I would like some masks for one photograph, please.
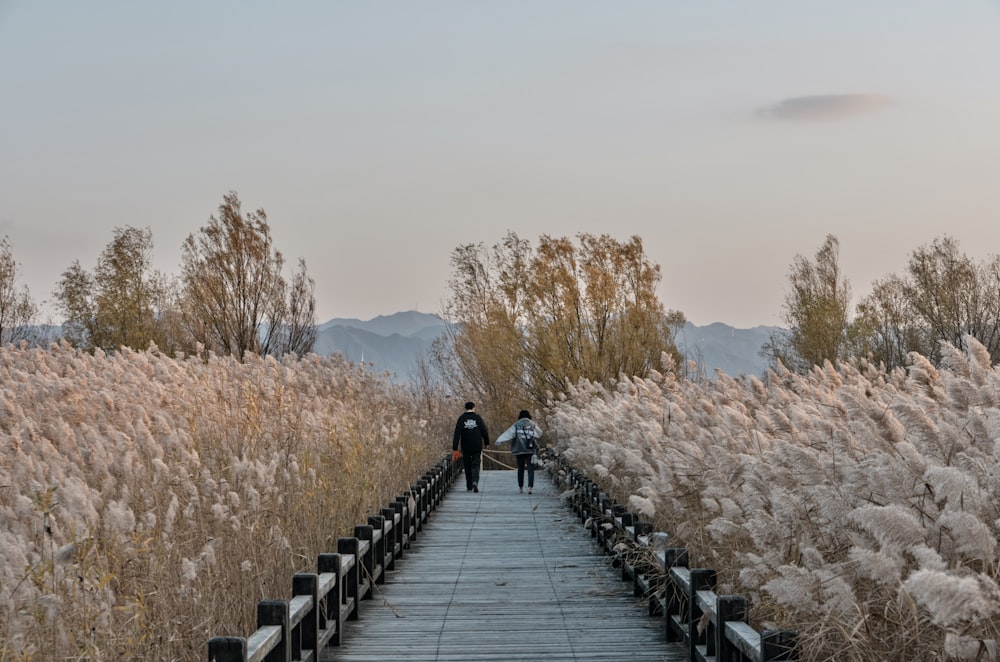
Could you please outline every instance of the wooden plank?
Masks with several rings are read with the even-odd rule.
[[[342,646],[327,648],[319,658],[324,661],[365,662],[390,660],[490,662],[545,659],[560,662],[575,660],[686,661],[685,647],[665,641],[662,619],[649,617],[647,601],[633,596],[632,582],[624,582],[569,507],[559,501],[559,490],[542,471],[537,472],[535,494],[519,494],[514,471],[483,471],[477,493],[464,491],[461,480],[428,517],[423,530],[394,570],[386,571],[384,584],[373,586],[372,599],[363,602],[360,619],[345,626]]]

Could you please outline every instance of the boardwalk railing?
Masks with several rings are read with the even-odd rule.
[[[612,557],[613,566],[621,568],[623,581],[633,581],[635,596],[648,598],[650,616],[662,616],[666,640],[686,644],[690,660],[698,662],[766,662],[798,659],[798,636],[793,630],[756,630],[748,624],[748,601],[744,596],[715,594],[716,570],[689,567],[688,549],[668,547],[669,535],[652,531],[651,523],[640,521],[639,516],[617,503],[581,472],[569,466],[561,455],[546,450],[548,470],[562,490],[573,489],[571,505],[604,552]]]
[[[361,601],[372,598],[374,585],[384,583],[385,571],[394,569],[395,563],[416,538],[431,513],[441,501],[457,475],[458,466],[450,462],[450,455],[417,481],[408,493],[399,496],[376,515],[369,516],[366,524],[356,525],[353,537],[338,538],[338,552],[319,554],[316,573],[299,573],[292,577],[292,598],[287,600],[261,600],[257,606],[257,630],[248,637],[213,637],[208,644],[209,662],[318,662],[320,651],[330,645],[341,645],[345,621],[358,620]]]

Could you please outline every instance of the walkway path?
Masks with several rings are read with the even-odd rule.
[[[535,495],[519,494],[514,471],[483,471],[479,493],[467,492],[461,475],[412,545],[374,592],[374,598],[360,603],[360,620],[347,626],[342,647],[324,650],[322,661],[385,662],[390,660],[471,662],[537,660],[556,662],[583,660],[679,662],[688,658],[681,645],[666,643],[661,618],[649,618],[645,601],[633,597],[631,583],[623,583],[569,508],[560,501],[558,489],[542,470],[536,475]]]

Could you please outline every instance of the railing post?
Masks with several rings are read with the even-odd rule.
[[[209,640],[208,647],[208,658],[209,662],[246,662],[248,653],[246,638],[238,637],[214,637]]]
[[[372,539],[374,550],[372,554],[373,560],[373,564],[371,568],[371,576],[376,584],[384,584],[386,550],[385,521],[381,515],[368,516],[368,525],[372,527],[373,533]],[[374,531],[379,530],[378,541],[375,541]]]
[[[411,493],[396,497],[396,502],[401,504],[403,511],[403,516],[402,520],[405,537],[405,545],[408,549],[415,538],[416,532],[416,528],[414,524],[414,509],[410,507],[410,503],[413,498]]]
[[[707,652],[714,655],[716,662],[739,662],[741,654],[740,649],[726,638],[726,622],[747,622],[748,616],[748,605],[747,600],[744,596],[736,595],[717,596],[716,605],[716,625],[709,624],[707,640],[712,648]]]
[[[279,626],[281,630],[281,639],[278,646],[264,657],[264,662],[290,662],[294,659],[292,655],[292,646],[290,625],[289,602],[277,600],[263,600],[258,603],[257,614],[257,627],[268,626]]]
[[[796,632],[791,630],[764,630],[761,634],[761,662],[767,662],[797,659],[798,637]]]
[[[348,620],[358,620],[359,616],[361,596],[359,594],[360,577],[362,561],[360,553],[360,541],[356,538],[338,538],[338,551],[340,555],[353,557],[354,561],[352,567],[344,576],[343,596],[345,604],[348,599],[353,599],[353,607],[348,615]]]
[[[705,637],[705,632],[699,634],[698,627],[702,614],[697,602],[697,592],[703,590],[713,590],[716,582],[716,570],[699,568],[690,570],[690,577],[689,592],[687,596],[687,622],[690,659],[695,659],[696,647]]]
[[[341,645],[343,629],[342,609],[344,602],[344,579],[342,571],[342,558],[340,554],[327,553],[319,555],[317,566],[319,574],[332,573],[336,577],[334,589],[326,596],[325,620],[324,629],[330,627],[329,623],[333,620],[335,631],[330,643],[337,646]]]
[[[633,570],[630,566],[628,557],[629,553],[633,553],[631,548],[623,552],[616,553],[616,557],[621,566],[621,581],[628,581],[633,579]],[[624,511],[620,514],[623,533],[627,527],[633,527],[637,517],[634,513]]]
[[[397,502],[391,502],[389,507],[383,510],[383,515],[387,517],[392,524],[392,536],[393,542],[391,570],[395,570],[395,562],[397,558],[402,558],[403,554],[404,544],[403,527],[407,525],[403,513],[403,507],[401,503]],[[398,524],[396,520],[398,515]]]
[[[665,596],[664,622],[666,630],[666,641],[671,642],[678,642],[683,640],[684,636],[683,632],[674,627],[673,619],[675,615],[682,620],[684,616],[682,612],[684,601],[684,597],[680,589],[670,577],[670,570],[674,567],[688,567],[688,556],[686,548],[669,548],[664,550],[664,568],[666,579],[664,588]]]
[[[387,538],[385,542],[385,555],[388,560],[385,570],[395,570],[397,528],[395,522],[395,510],[390,506],[384,507],[379,511],[384,522],[384,537]]]
[[[428,514],[427,496],[428,484],[425,478],[417,481],[415,488],[415,496],[417,503],[417,518],[416,527],[418,531],[422,531],[424,521]]]
[[[359,599],[371,599],[373,596],[375,563],[374,559],[375,555],[375,548],[373,532],[373,527],[370,525],[356,525],[354,531],[355,537],[368,543],[367,549],[361,556],[362,563],[359,572],[359,584],[367,584],[368,588],[363,595],[359,596]]]
[[[428,516],[437,506],[437,487],[433,478],[433,473],[429,471],[424,474],[424,486],[426,494],[426,499],[425,504]]]
[[[300,649],[297,653],[294,649],[295,659],[301,658],[301,649],[312,650],[317,660],[319,653],[318,648],[319,634],[325,619],[322,618],[319,601],[319,581],[318,574],[312,573],[295,573],[292,579],[292,596],[309,595],[312,600],[312,607],[301,623],[298,645]]]
[[[638,555],[633,568],[633,593],[634,597],[643,597],[644,592],[640,585],[639,577],[644,575],[649,576],[653,571],[653,567],[646,557]],[[638,520],[634,522],[635,535],[634,540],[638,545],[640,537],[649,535],[652,531],[652,522],[642,522]],[[649,603],[649,616],[658,615],[660,609],[658,603],[655,599],[655,596],[651,596]],[[651,550],[651,545],[646,547]]]

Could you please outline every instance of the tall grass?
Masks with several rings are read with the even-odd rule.
[[[967,351],[948,348],[940,369],[915,354],[908,369],[888,372],[862,361],[813,369],[807,376],[773,371],[766,379],[718,377],[711,381],[680,381],[665,373],[620,382],[614,390],[583,382],[555,405],[546,422],[568,460],[597,479],[603,489],[653,521],[655,528],[671,533],[673,546],[688,546],[693,564],[719,570],[719,593],[743,593],[752,599],[752,621],[759,627],[787,627],[799,630],[805,660],[893,660],[996,659],[1000,634],[997,537],[1000,527],[1000,377],[983,346],[967,337]]]
[[[353,526],[408,488],[408,484],[447,452],[451,420],[436,424],[435,414],[400,387],[337,359],[316,356],[236,360],[208,355],[171,359],[155,351],[86,354],[64,346],[0,349],[0,660],[202,660],[211,635],[247,635],[255,629],[255,605],[259,599],[288,597],[293,572],[315,570],[316,554],[336,550],[336,538],[352,534]]]

